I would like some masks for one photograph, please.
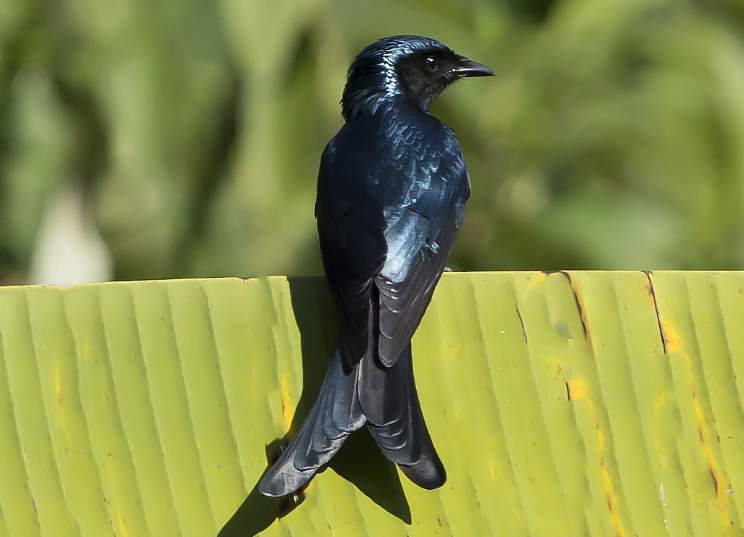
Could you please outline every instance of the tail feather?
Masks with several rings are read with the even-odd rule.
[[[303,486],[317,471],[333,457],[350,433],[360,428],[366,420],[361,410],[357,396],[357,376],[354,371],[345,373],[340,353],[337,349],[331,360],[318,397],[297,434],[284,451],[279,459],[262,478],[258,486],[259,491],[266,496],[277,497],[291,493]]]
[[[376,422],[370,419],[367,425],[375,440],[386,458],[399,465],[404,474],[417,485],[427,489],[432,489],[443,485],[446,480],[446,472],[434,446],[424,420],[414,381],[411,348],[410,342],[390,369],[382,369],[375,365],[373,366],[385,380],[372,382],[374,388],[384,385],[380,399],[374,400],[374,411],[377,417],[389,417],[397,414],[398,418],[388,421],[382,419]],[[367,415],[368,409],[364,402],[372,398],[359,394],[363,412]],[[360,380],[359,389],[363,391],[369,386]],[[369,360],[366,356],[362,362]],[[371,369],[367,367],[364,371]]]
[[[407,478],[417,485],[428,490],[439,488],[445,483],[447,478],[444,466],[436,451],[429,433],[422,413],[413,378],[411,375],[410,388],[412,392],[411,400],[412,404],[412,410],[411,414],[413,423],[412,429],[416,431],[420,444],[421,455],[417,463],[410,465],[400,464],[401,470]]]
[[[392,366],[388,368],[380,365],[376,360],[373,352],[368,352],[362,359],[357,367],[359,380],[358,387],[359,401],[363,412],[369,422],[378,427],[385,427],[399,423],[407,413],[407,392],[406,385],[408,377],[406,370],[406,356],[402,355]]]
[[[413,429],[411,396],[418,397],[415,393],[411,394],[410,385],[410,359],[404,352],[389,369],[382,369],[373,363],[372,368],[376,371],[376,375],[384,379],[380,384],[385,388],[378,393],[372,392],[374,397],[360,398],[363,402],[362,407],[366,415],[369,408],[363,404],[367,399],[371,399],[370,404],[374,404],[373,411],[380,419],[368,421],[368,428],[384,455],[391,461],[397,464],[415,464],[419,459],[421,454],[419,437]],[[364,389],[369,386],[362,381],[359,388]]]
[[[333,355],[317,399],[297,434],[277,461],[262,478],[258,487],[262,494],[273,497],[284,496],[300,488],[325,464],[334,456],[350,433],[367,423],[368,428],[385,457],[397,464],[408,478],[422,488],[431,489],[441,486],[446,480],[446,472],[433,444],[424,420],[414,381],[410,343],[390,368],[380,367],[370,354],[365,355],[357,366],[346,373],[339,349]]]

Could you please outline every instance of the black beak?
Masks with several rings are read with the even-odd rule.
[[[487,76],[494,76],[494,72],[489,68],[479,63],[473,61],[465,57],[462,56],[458,57],[456,66],[449,71],[451,75],[457,78]]]

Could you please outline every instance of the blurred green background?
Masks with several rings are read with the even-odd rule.
[[[430,36],[495,69],[496,79],[469,80],[449,89],[431,110],[458,133],[472,178],[473,198],[449,264],[455,270],[532,269],[731,269],[744,267],[744,4],[741,0],[505,0],[499,1],[409,0],[405,1],[253,0],[5,0],[0,3],[0,284],[32,282],[41,259],[53,268],[58,259],[41,238],[46,225],[51,236],[70,235],[59,220],[49,219],[60,199],[80,200],[69,205],[104,239],[111,261],[95,278],[136,279],[178,277],[317,273],[321,271],[313,211],[317,167],[322,149],[341,125],[339,101],[349,62],[363,46],[385,35],[412,33]],[[85,266],[86,258],[73,252],[72,257]]]

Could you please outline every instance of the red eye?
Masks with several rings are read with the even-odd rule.
[[[437,70],[438,66],[438,62],[436,58],[432,56],[426,59],[426,66],[429,71],[434,72]]]

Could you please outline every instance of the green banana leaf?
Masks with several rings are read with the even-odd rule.
[[[311,406],[333,348],[335,319],[330,297],[322,277],[192,280],[109,283],[71,287],[0,287],[0,536],[149,536],[325,535],[676,536],[741,536],[744,490],[744,273],[637,272],[445,273],[414,340],[414,367],[424,415],[449,474],[445,486],[433,492],[417,489],[383,458],[366,431],[353,434],[336,458],[298,497],[275,500],[260,496],[254,486]]]

